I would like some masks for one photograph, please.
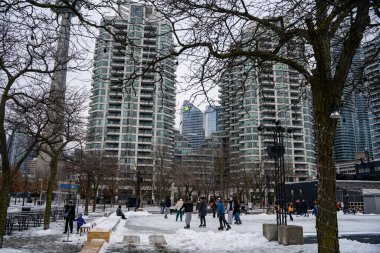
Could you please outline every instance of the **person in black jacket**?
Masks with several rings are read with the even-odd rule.
[[[166,216],[169,214],[171,205],[171,201],[170,196],[168,196],[165,201],[165,208],[164,212],[165,210],[165,215],[164,217],[165,219],[169,217]]]
[[[65,229],[64,233],[67,233],[68,229],[68,225],[70,228],[70,233],[73,233],[73,222],[75,218],[75,205],[73,205],[73,203],[71,200],[65,205],[64,210],[64,218],[66,222],[65,223]]]
[[[207,203],[205,197],[201,197],[201,198],[198,211],[200,216],[200,223],[199,227],[206,227],[206,222],[205,217],[207,214]]]
[[[235,224],[239,225],[242,224],[240,217],[241,210],[240,208],[240,204],[238,200],[236,198],[234,201],[233,215],[235,218]]]
[[[180,212],[183,208],[184,209],[185,215],[185,220],[186,226],[183,228],[188,229],[190,228],[191,217],[193,210],[193,203],[189,197],[184,203],[182,207],[180,208]]]

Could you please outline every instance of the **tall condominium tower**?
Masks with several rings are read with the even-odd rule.
[[[120,160],[120,169],[119,178],[127,178],[138,169],[144,173],[144,178],[154,178],[153,173],[159,157],[163,160],[159,165],[169,169],[173,166],[174,124],[175,98],[175,59],[169,58],[160,63],[153,71],[143,68],[151,61],[160,56],[167,55],[173,47],[173,43],[170,23],[161,16],[150,6],[144,6],[136,4],[126,4],[120,8],[124,18],[108,17],[102,20],[102,24],[108,25],[108,29],[101,29],[96,43],[95,62],[90,109],[87,150],[104,150],[109,156],[117,156]],[[137,73],[136,79],[132,80],[127,78]],[[112,31],[112,35],[107,30]]]
[[[190,102],[185,100],[182,107],[181,120],[182,124],[180,129],[182,134],[188,141],[194,151],[198,151],[200,147],[204,140],[203,117],[202,111],[195,106]]]
[[[356,152],[368,151],[371,155],[372,151],[371,139],[370,136],[367,94],[363,86],[363,82],[360,77],[361,66],[363,61],[363,52],[362,48],[359,48],[354,56],[349,74],[347,78],[346,85],[343,92],[342,103],[340,111],[340,117],[338,120],[338,124],[336,132],[334,148],[334,158],[336,163],[346,162],[354,160]],[[332,55],[341,55],[334,52],[340,50],[340,46],[338,46],[332,50]],[[356,90],[352,88],[356,86]]]
[[[220,108],[219,106],[215,106],[211,107],[212,106],[207,106],[205,111],[204,114],[204,124],[205,138],[206,138],[210,137],[212,133],[218,132],[220,130],[218,125],[220,114]]]
[[[268,173],[274,166],[266,151],[266,147],[273,142],[273,137],[259,133],[257,127],[261,124],[269,127],[274,126],[276,121],[280,120],[282,126],[293,128],[293,135],[284,139],[285,151],[285,168],[288,181],[306,181],[316,176],[315,155],[315,147],[313,137],[313,127],[311,99],[310,92],[307,88],[300,74],[284,64],[269,62],[263,62],[258,66],[256,61],[248,59],[240,59],[244,64],[233,62],[230,68],[224,72],[222,77],[220,101],[222,113],[221,118],[223,133],[223,144],[228,167],[231,172],[247,169],[260,170],[264,173]],[[258,38],[259,46],[267,50],[275,45],[263,31],[262,39]],[[296,57],[297,48],[289,48],[287,57]],[[246,34],[251,32],[248,28]]]
[[[374,160],[380,160],[380,57],[376,57],[376,58],[365,70],[365,77],[367,78],[368,82],[369,102],[368,100],[369,107],[368,111],[369,115],[370,135],[371,137],[372,151],[372,155]],[[365,45],[364,44],[364,48],[366,59],[371,59],[374,53],[378,51],[380,39],[374,41]]]

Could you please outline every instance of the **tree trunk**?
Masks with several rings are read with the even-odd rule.
[[[3,159],[2,182],[2,188],[0,192],[0,248],[2,248],[3,242],[3,236],[5,232],[6,218],[7,214],[7,210],[9,203],[9,196],[11,185],[11,179],[9,166],[7,167],[4,166],[4,161]]]
[[[321,253],[327,252],[332,253],[334,252],[339,253],[338,229],[337,216],[335,204],[336,188],[336,171],[334,163],[333,152],[337,122],[336,118],[331,120],[330,115],[332,110],[339,107],[341,91],[326,77],[312,83],[313,95],[313,102],[315,126],[315,134],[317,147],[318,167],[318,206],[316,226],[317,230],[318,252]]]
[[[46,194],[46,204],[44,216],[44,225],[43,229],[45,230],[49,229],[51,212],[52,197],[53,189],[54,191],[54,186],[55,178],[57,173],[58,159],[57,157],[51,157],[52,160],[50,162],[50,174],[47,191]]]
[[[91,182],[90,177],[88,174],[87,177],[86,187],[85,194],[85,207],[84,214],[87,215],[88,215],[89,200],[90,196],[91,188]]]
[[[92,188],[93,192],[93,207],[92,205],[93,209],[93,212],[97,211],[96,210],[97,193],[97,188],[94,184],[93,190]]]

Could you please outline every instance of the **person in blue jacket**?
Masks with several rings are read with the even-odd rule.
[[[227,222],[225,218],[225,210],[224,205],[221,199],[222,198],[218,198],[217,208],[218,218],[219,216],[220,228],[219,226],[218,230],[223,230],[225,225],[227,227],[226,231],[227,230],[231,229],[230,225]]]
[[[83,219],[82,214],[79,214],[79,217],[73,220],[77,222],[77,233],[78,235],[79,231],[83,224],[86,224],[85,220]]]

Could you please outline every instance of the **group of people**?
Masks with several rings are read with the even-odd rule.
[[[65,227],[64,232],[65,234],[69,232],[72,233],[73,233],[73,222],[76,221],[77,223],[77,233],[79,233],[80,228],[86,223],[81,214],[76,218],[75,217],[75,204],[74,206],[73,201],[70,200],[64,207],[64,211]]]
[[[235,219],[235,224],[239,225],[242,224],[240,217],[240,204],[238,200],[230,198],[231,199],[224,204],[221,198],[217,198],[217,200],[211,202],[210,206],[213,213],[213,217],[215,218],[217,214],[219,221],[220,225],[218,229],[222,231],[225,227],[227,230],[231,229],[230,223],[231,225],[234,217]],[[182,222],[183,211],[185,214],[185,229],[189,229],[193,210],[194,208],[194,204],[190,198],[187,198],[184,202],[182,199],[178,200],[175,206],[176,214],[176,222],[179,218]],[[208,210],[208,205],[205,197],[201,197],[198,201],[196,205],[196,209],[198,212],[198,216],[200,220],[200,224],[199,227],[206,227],[206,218]],[[225,213],[229,214],[228,215],[228,222],[225,217]]]
[[[305,200],[302,200],[302,202],[298,200],[296,202],[296,208],[294,208],[293,202],[288,202],[287,205],[287,212],[291,221],[293,221],[293,216],[291,215],[295,214],[307,217],[309,216],[308,211],[308,207]],[[315,204],[311,206],[312,214],[313,215],[317,216],[317,211],[318,207],[317,202],[316,200],[314,203]],[[275,206],[276,212],[278,211],[279,207],[279,206],[276,202]]]
[[[78,234],[81,227],[86,223],[84,219],[82,214],[80,212],[77,218],[75,218],[75,206],[71,200],[64,206],[64,213],[65,225],[64,234],[69,233],[67,232],[73,233],[73,225],[74,221],[76,221],[77,229],[77,234]],[[123,219],[127,219],[121,209],[121,205],[119,205],[116,211],[116,215],[121,217]]]

